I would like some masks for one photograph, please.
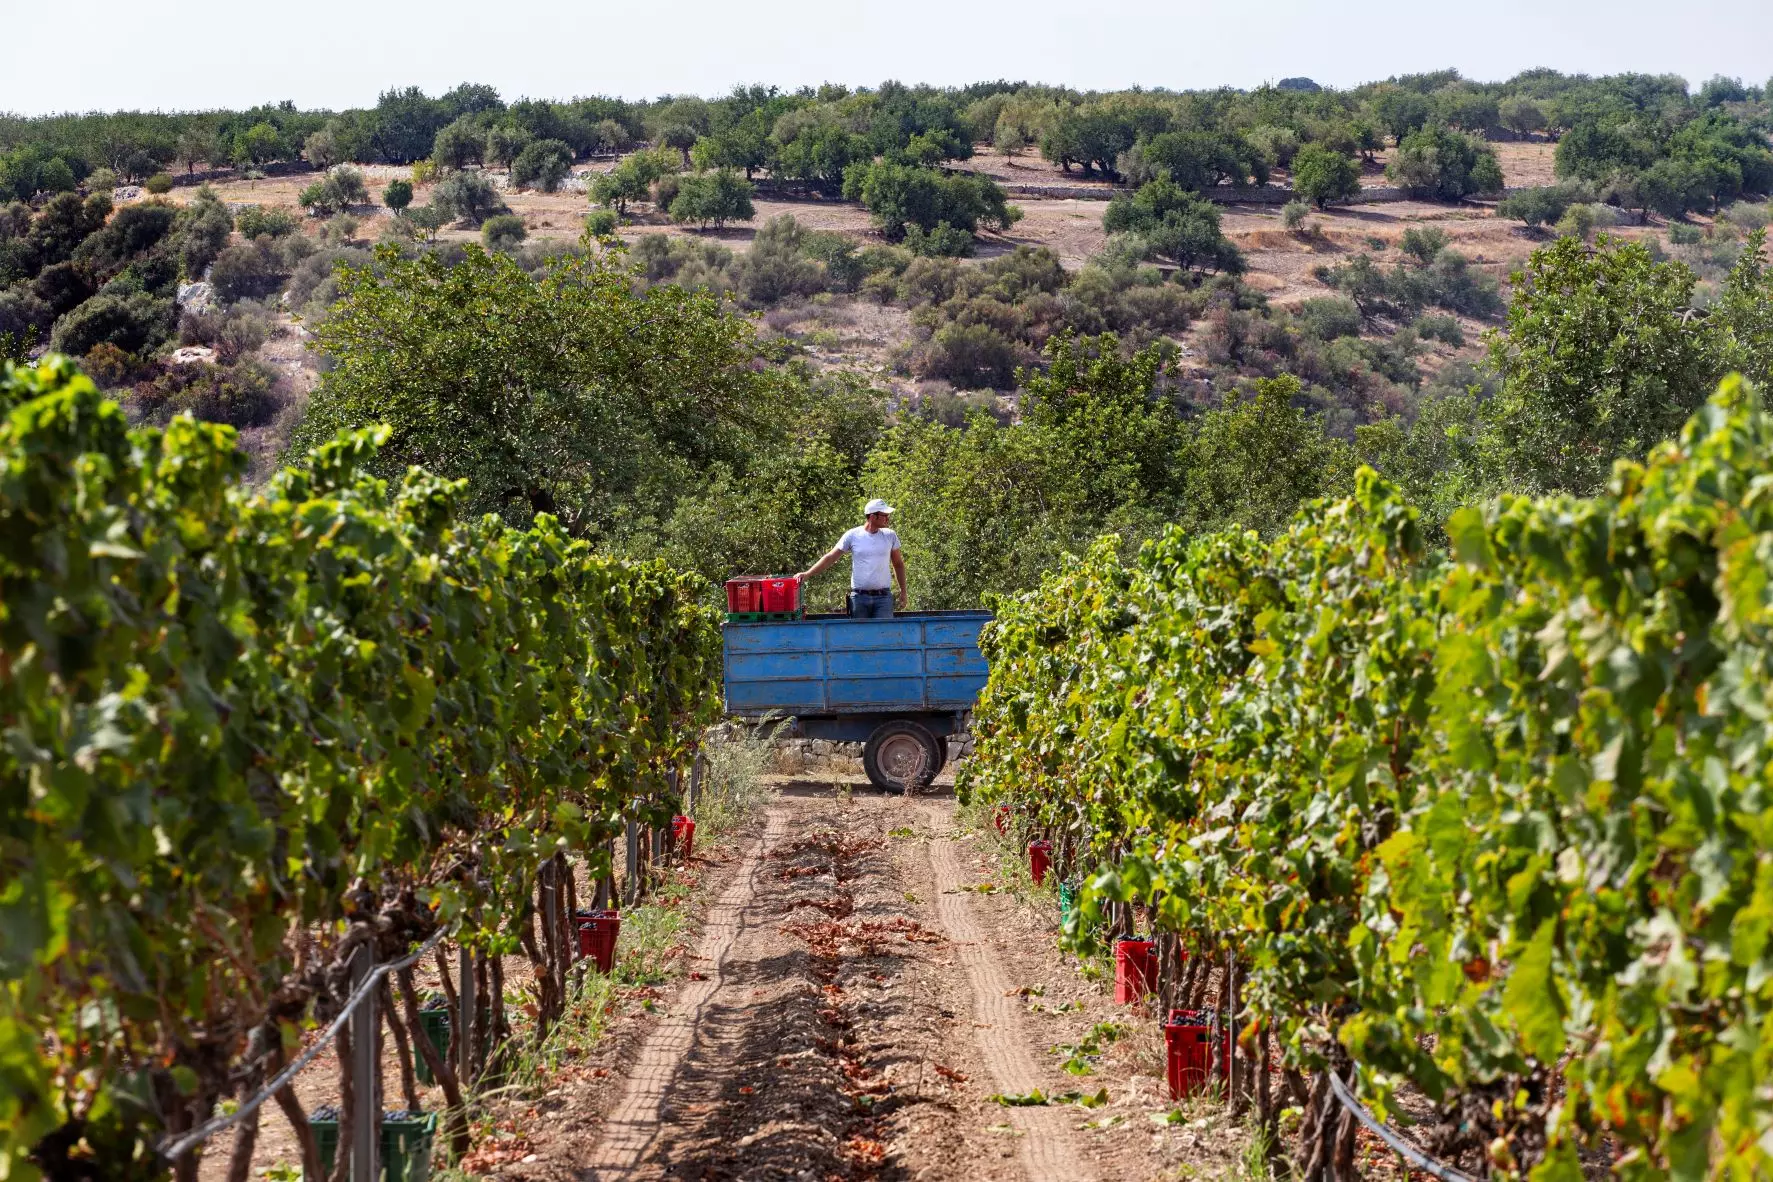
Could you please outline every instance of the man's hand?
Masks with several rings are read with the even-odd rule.
[[[908,593],[902,585],[898,591],[896,599],[897,605],[897,610],[902,611],[908,610]]]

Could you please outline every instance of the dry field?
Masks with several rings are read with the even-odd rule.
[[[1368,250],[1387,262],[1398,257],[1397,244],[1410,226],[1434,225],[1476,266],[1503,281],[1546,239],[1514,222],[1497,219],[1490,205],[1407,202],[1358,203],[1313,214],[1308,233],[1284,230],[1278,206],[1236,205],[1224,207],[1224,231],[1246,253],[1249,285],[1281,306],[1327,293],[1311,271]],[[909,394],[915,385],[886,375],[887,357],[910,333],[905,311],[847,299],[822,297],[805,307],[777,309],[761,316],[766,333],[790,335],[809,345],[816,363],[829,368],[862,368]],[[1022,244],[1053,249],[1068,270],[1081,267],[1104,246],[1103,200],[1013,196],[1024,216],[1007,234],[982,234],[978,256],[986,259]],[[758,198],[753,222],[705,232],[679,226],[644,204],[632,206],[621,236],[630,241],[656,233],[717,240],[734,251],[746,251],[758,227],[774,216],[790,214],[807,227],[844,233],[863,245],[881,241],[863,208],[840,200]],[[528,191],[506,192],[505,201],[524,219],[532,241],[576,241],[588,206],[581,179],[578,187],[551,194]],[[1113,186],[1064,173],[1032,152],[1013,157],[982,151],[967,166],[1005,183],[1096,187],[1107,195]],[[218,183],[212,187],[229,203],[275,206],[299,213],[297,197],[311,175]],[[1494,144],[1510,187],[1552,182],[1553,143]],[[374,241],[390,214],[378,205],[352,211],[360,218],[359,241]],[[366,166],[363,171],[372,196],[395,176],[411,176],[406,167]],[[440,233],[443,241],[478,241],[475,230],[454,227]],[[1365,171],[1368,186],[1384,184],[1382,157]],[[578,168],[578,178],[610,168],[609,161]],[[187,202],[194,190],[180,187],[170,199]],[[427,186],[415,195],[418,205],[431,199]],[[1467,337],[1475,340],[1480,324],[1467,323]]]

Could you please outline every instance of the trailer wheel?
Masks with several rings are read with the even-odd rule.
[[[864,746],[863,757],[864,768],[872,784],[884,791],[908,792],[926,787],[933,780],[943,761],[937,739],[927,728],[915,722],[901,720],[884,723],[873,731]]]

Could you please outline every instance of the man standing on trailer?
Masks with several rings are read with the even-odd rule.
[[[852,556],[851,590],[848,601],[850,617],[863,619],[891,619],[894,613],[894,577],[897,582],[897,607],[905,611],[908,606],[906,570],[897,535],[889,526],[892,507],[883,500],[874,498],[864,507],[865,524],[846,531],[833,549],[798,577],[803,583],[826,570],[846,552]]]

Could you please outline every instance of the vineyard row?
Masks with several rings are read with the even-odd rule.
[[[977,715],[978,755],[962,775],[962,794],[1011,807],[1054,843],[1057,870],[1082,885],[1074,941],[1101,922],[1122,935],[1143,915],[1159,938],[1163,1001],[1189,1008],[1224,990],[1240,1052],[1230,1076],[1309,1181],[1352,1177],[1356,1126],[1332,1096],[1331,1072],[1389,1120],[1405,1119],[1400,1091],[1426,1095],[1437,1115],[1416,1132],[1432,1154],[1493,1177],[1579,1182],[1585,1165],[1607,1160],[1622,1178],[1768,1177],[1773,1167],[1773,637],[1773,423],[1752,389],[1735,378],[1643,464],[1619,462],[1607,491],[1591,499],[1509,497],[1453,515],[1445,554],[1425,546],[1414,509],[1369,469],[1349,500],[1311,504],[1272,542],[1244,533],[1162,537],[1124,564],[1107,543],[1001,608],[984,641],[992,672]]]

